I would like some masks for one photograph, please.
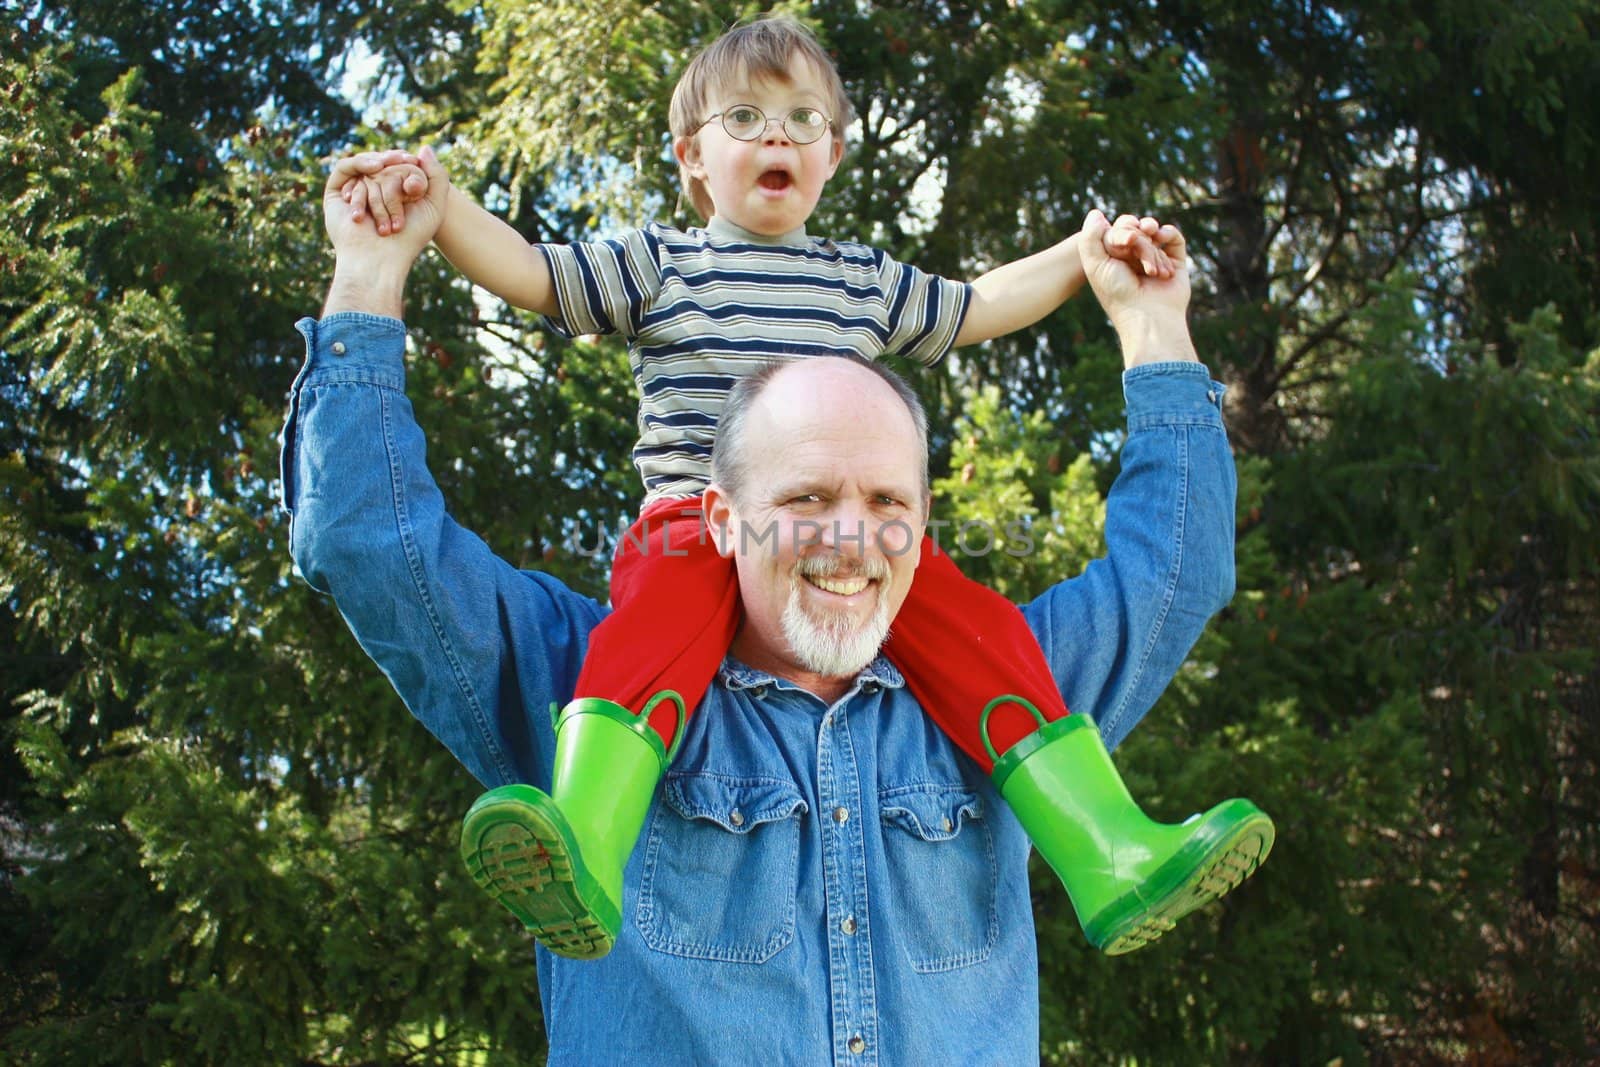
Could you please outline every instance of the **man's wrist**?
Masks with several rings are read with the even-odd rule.
[[[1131,314],[1119,318],[1114,324],[1121,344],[1125,369],[1156,362],[1177,361],[1200,361],[1182,312],[1151,315]]]
[[[339,257],[323,310],[323,317],[339,312],[356,312],[402,319],[402,311],[404,287],[410,264],[397,265],[391,260],[370,260],[363,257]]]

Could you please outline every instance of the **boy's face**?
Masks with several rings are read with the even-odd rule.
[[[739,76],[731,79],[711,96],[709,109],[700,121],[739,105],[753,105],[771,119],[763,133],[753,141],[740,141],[728,134],[719,120],[713,119],[691,136],[677,139],[673,151],[689,174],[703,182],[710,196],[717,216],[755,233],[775,237],[802,226],[816,206],[826,182],[834,172],[843,153],[843,143],[830,130],[810,144],[796,144],[784,130],[782,120],[797,108],[813,108],[834,119],[824,82],[808,62],[798,57],[791,59],[787,81]]]

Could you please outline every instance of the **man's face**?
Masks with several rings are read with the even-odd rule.
[[[869,371],[838,360],[796,362],[772,380],[748,413],[744,437],[745,483],[736,502],[714,487],[707,492],[709,521],[722,533],[724,553],[735,558],[746,619],[732,649],[746,664],[788,677],[798,673],[832,679],[851,677],[875,657],[908,591],[918,559],[926,515],[918,440],[910,412],[889,386]]]
[[[746,141],[732,137],[719,119],[712,119],[691,136],[677,140],[674,151],[691,175],[703,181],[718,216],[749,231],[767,236],[779,236],[801,227],[816,207],[826,181],[832,176],[843,153],[843,144],[831,130],[812,143],[798,144],[786,132],[783,119],[800,108],[833,118],[824,80],[808,61],[797,57],[791,60],[787,80],[738,76],[718,87],[702,120],[714,114],[743,115],[743,109],[756,109],[772,120],[755,139]]]

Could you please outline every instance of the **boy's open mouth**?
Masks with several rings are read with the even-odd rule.
[[[786,170],[774,168],[762,174],[758,180],[758,184],[763,188],[775,191],[780,191],[789,187],[792,183],[792,177]]]

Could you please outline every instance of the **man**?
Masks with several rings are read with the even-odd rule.
[[[554,1063],[1021,1063],[1038,1059],[1037,964],[1027,879],[1029,841],[988,778],[924,717],[877,646],[915,577],[915,545],[926,517],[926,449],[914,409],[890,378],[848,360],[816,359],[783,367],[750,386],[727,414],[706,519],[736,562],[745,620],[714,687],[680,736],[678,750],[644,817],[645,835],[626,866],[621,937],[605,959],[578,963],[538,951],[539,983]],[[292,391],[284,451],[285,503],[293,516],[292,553],[309,583],[333,595],[353,630],[413,711],[483,784],[550,783],[556,746],[547,708],[570,698],[589,632],[607,612],[543,573],[516,571],[448,517],[424,461],[424,438],[405,399],[400,295],[411,264],[438,224],[437,204],[419,203],[402,234],[385,238],[349,219],[333,178],[325,192],[325,217],[338,257],[323,320],[301,322],[309,358]],[[1092,213],[1081,245],[1089,279],[1123,341],[1130,432],[1107,510],[1108,556],[1024,608],[1070,708],[1096,718],[1109,746],[1123,738],[1164,688],[1208,618],[1232,595],[1233,470],[1219,414],[1221,390],[1200,367],[1186,329],[1187,275],[1144,279],[1103,254],[1104,216]]]

